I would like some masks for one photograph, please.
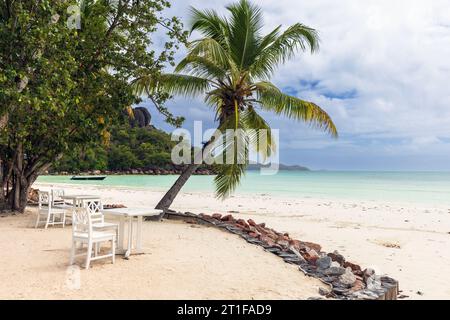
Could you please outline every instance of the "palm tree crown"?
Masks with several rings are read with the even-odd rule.
[[[219,124],[218,128],[222,133],[227,129],[252,129],[257,132],[262,129],[269,131],[268,148],[258,149],[257,136],[235,136],[235,139],[245,139],[245,145],[255,145],[259,154],[265,157],[270,156],[274,146],[272,142],[269,125],[256,111],[261,110],[269,111],[308,123],[314,127],[327,132],[337,138],[337,130],[329,115],[316,104],[285,94],[273,84],[269,80],[277,66],[294,57],[295,52],[308,50],[312,53],[318,50],[319,44],[318,35],[315,30],[302,24],[297,23],[282,31],[280,25],[267,35],[262,34],[262,16],[261,9],[246,0],[241,0],[237,3],[227,6],[228,16],[221,16],[214,10],[198,10],[191,7],[191,31],[199,31],[203,37],[188,44],[188,54],[176,67],[174,73],[162,75],[156,84],[151,75],[144,75],[134,83],[137,92],[141,94],[145,92],[151,94],[152,88],[162,89],[173,95],[192,96],[204,95],[206,103],[214,109]],[[219,173],[215,179],[217,195],[222,198],[228,196],[238,184],[247,165],[236,163],[220,165]],[[233,152],[235,158],[239,156],[235,144],[220,147],[218,155],[223,157],[227,152]],[[243,157],[247,156],[248,148],[245,148]]]

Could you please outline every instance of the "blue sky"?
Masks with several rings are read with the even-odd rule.
[[[266,118],[273,128],[280,128],[280,158],[282,163],[304,165],[314,169],[343,170],[450,170],[450,2],[446,0],[421,1],[353,0],[314,0],[265,0],[256,2],[263,8],[266,33],[281,23],[284,27],[299,21],[320,31],[321,49],[318,54],[300,53],[293,59],[278,69],[272,81],[285,92],[319,104],[331,115],[339,130],[340,138],[336,140],[294,121],[265,114]],[[213,112],[204,105],[201,99],[188,100],[177,98],[167,104],[172,112],[186,117],[185,129],[191,130],[193,121],[202,120],[206,128],[213,128]],[[168,14],[180,16],[187,22],[188,7],[211,8],[223,12],[228,0],[174,0]],[[168,131],[172,130],[153,109],[150,104],[142,103],[148,105],[153,117],[153,124]],[[182,57],[185,52],[181,49],[177,58]],[[161,43],[155,38],[155,45]]]

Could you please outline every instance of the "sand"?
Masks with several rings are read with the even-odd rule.
[[[132,255],[129,260],[121,259],[119,255],[114,265],[108,260],[95,261],[89,270],[68,266],[71,235],[70,226],[63,229],[59,226],[45,230],[32,228],[36,209],[28,210],[25,215],[0,218],[0,248],[2,255],[0,266],[0,299],[305,299],[318,296],[318,288],[326,286],[317,280],[304,276],[295,266],[284,263],[282,259],[266,252],[262,248],[250,245],[236,236],[214,228],[199,226],[193,227],[187,223],[170,221],[161,222],[145,222],[143,228],[143,255]]]
[[[0,289],[0,297],[16,294],[10,297],[37,297],[41,294],[47,297],[74,298],[237,298],[295,299],[316,296],[320,284],[317,280],[303,277],[297,270],[257,247],[251,246],[232,235],[210,228],[192,228],[188,225],[166,221],[160,224],[147,223],[144,242],[148,255],[134,257],[129,261],[119,260],[116,266],[106,264],[93,268],[87,272],[81,271],[83,281],[88,287],[95,286],[99,278],[114,279],[120,271],[121,277],[130,277],[130,284],[139,280],[143,288],[123,289],[124,284],[112,281],[111,288],[103,284],[104,292],[93,292],[83,287],[75,293],[60,288],[67,267],[69,232],[54,229],[45,231],[25,228],[24,218],[3,218],[0,222],[0,244],[3,253],[12,243],[21,254],[8,253],[13,262],[6,265],[0,263],[0,275],[8,280],[13,271],[21,281],[18,289],[2,285]],[[326,252],[337,250],[351,261],[366,267],[372,267],[382,274],[387,274],[399,280],[401,293],[411,299],[450,299],[450,250],[450,209],[440,206],[380,202],[331,200],[304,198],[286,198],[267,195],[236,195],[223,202],[216,200],[212,193],[181,193],[174,203],[172,209],[197,213],[224,213],[233,212],[234,216],[266,223],[277,230],[288,232],[293,238],[320,243]],[[164,193],[140,189],[65,185],[68,193],[93,193],[102,196],[106,203],[120,203],[136,207],[154,206]],[[56,294],[44,289],[49,279],[60,278],[52,283]],[[12,219],[5,233],[5,219]],[[50,185],[41,184],[35,186],[45,190]],[[33,259],[25,259],[26,254],[33,254]],[[30,270],[30,260],[36,265]]]

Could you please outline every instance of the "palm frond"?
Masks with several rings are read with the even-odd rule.
[[[184,71],[189,74],[199,77],[210,79],[219,78],[223,78],[226,74],[226,70],[212,61],[204,57],[195,55],[189,55],[179,63],[175,69],[175,72],[178,73]]]
[[[194,31],[198,31],[206,36],[214,39],[220,42],[225,40],[226,36],[228,23],[226,18],[219,16],[215,10],[211,10],[207,9],[202,11],[197,9],[193,7],[190,7],[190,15],[191,33]]]
[[[242,176],[245,172],[246,165],[238,164],[224,164],[219,167],[218,172],[214,180],[215,185],[216,189],[216,197],[220,199],[224,199],[230,196],[231,193],[233,193],[239,184]]]
[[[314,127],[327,132],[334,137],[338,136],[336,127],[329,115],[317,105],[311,102],[305,101],[298,98],[283,93],[273,85],[267,82],[263,82],[255,84],[258,96],[258,99],[263,109],[269,110],[274,112],[277,114],[282,114],[290,118],[304,121],[304,122],[308,123]]]
[[[230,52],[233,60],[240,70],[247,70],[250,65],[252,65],[259,52],[258,50],[261,38],[260,31],[262,27],[262,14],[261,9],[245,0],[242,0],[237,3],[228,6],[227,9],[231,14],[229,25],[230,34],[229,37]]]
[[[241,118],[245,128],[248,135],[248,141],[249,143],[263,159],[264,161],[271,156],[272,152],[275,150],[276,146],[273,140],[272,133],[271,129],[269,125],[256,111],[253,107],[248,107],[242,114]]]
[[[216,65],[224,69],[231,69],[235,68],[235,64],[231,60],[229,53],[216,39],[207,37],[197,40],[191,42],[189,46],[189,56],[199,56],[203,57],[207,59]]]
[[[269,78],[273,73],[278,65],[284,63],[288,60],[294,57],[295,53],[299,50],[305,51],[308,47],[312,53],[319,49],[319,37],[316,30],[299,23],[298,23],[291,26],[280,35],[281,36],[276,37],[276,33],[274,34],[264,41],[264,48],[260,48],[260,53],[254,64],[250,67],[250,71],[253,78]],[[274,40],[269,44],[267,43],[271,40]]]
[[[136,94],[141,95],[144,93],[150,94],[156,91],[160,91],[175,95],[181,95],[187,97],[193,97],[204,94],[211,86],[210,80],[204,78],[187,75],[177,74],[163,74],[156,78],[151,75],[145,75],[133,81],[132,85]]]
[[[248,137],[245,132],[241,118],[239,118],[239,129],[235,130],[234,119],[230,118],[220,125],[218,130],[222,133],[222,141],[215,147],[214,151],[217,158],[221,157],[223,164],[219,166],[217,175],[214,180],[216,188],[216,197],[223,199],[229,196],[237,187],[248,163],[249,147]]]

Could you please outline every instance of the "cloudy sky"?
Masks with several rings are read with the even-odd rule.
[[[272,81],[286,92],[317,103],[331,115],[338,128],[340,137],[336,140],[296,122],[266,114],[266,118],[273,128],[280,128],[280,158],[282,163],[304,165],[314,169],[343,170],[450,170],[450,0],[417,1],[351,0],[265,0],[256,2],[263,8],[266,33],[280,24],[284,26],[299,22],[320,30],[321,48],[318,54],[300,53],[294,59],[278,69]],[[186,116],[185,128],[191,129],[194,120],[203,120],[205,128],[212,128],[214,114],[200,100],[187,100],[178,98],[168,104],[174,114]],[[187,21],[189,5],[199,8],[212,8],[223,12],[228,0],[174,0],[168,14],[180,16]],[[155,126],[168,130],[172,130],[156,112],[152,112]],[[185,53],[180,50],[179,59]]]

